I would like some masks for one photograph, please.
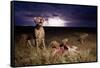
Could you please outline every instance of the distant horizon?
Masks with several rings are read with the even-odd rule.
[[[43,26],[45,29],[45,27],[56,28],[91,28],[89,29],[93,28],[97,29],[97,27],[73,27],[61,26]],[[19,25],[21,26],[17,25],[14,27],[36,27],[34,26],[23,26]]]

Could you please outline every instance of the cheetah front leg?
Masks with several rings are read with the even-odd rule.
[[[42,40],[43,50],[46,50],[45,44],[45,40],[43,38]]]
[[[38,53],[39,49],[39,41],[40,40],[36,39],[36,50]]]

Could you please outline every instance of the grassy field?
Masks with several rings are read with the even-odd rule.
[[[28,45],[27,43],[28,42],[24,40],[23,42],[19,36],[21,34],[17,35],[18,38],[16,39],[15,46],[15,65],[18,66],[36,65],[45,64],[50,64],[65,63],[69,63],[84,62],[89,62],[96,61],[97,57],[96,59],[97,55],[96,57],[96,48],[97,50],[96,45],[97,45],[96,42],[97,42],[96,39],[96,33],[94,32],[88,32],[89,36],[86,39],[84,44],[82,44],[78,41],[77,40],[82,33],[85,33],[82,31],[62,31],[58,32],[60,31],[57,32],[53,31],[49,32],[50,31],[46,32],[46,50],[41,49],[40,48],[37,52],[36,47]],[[70,55],[68,54],[63,56],[61,55],[54,57],[52,57],[52,48],[48,47],[48,45],[49,45],[51,41],[55,40],[59,42],[61,42],[62,38],[63,40],[64,38],[68,38],[69,40],[69,42],[70,44],[78,47],[79,53],[78,55]]]

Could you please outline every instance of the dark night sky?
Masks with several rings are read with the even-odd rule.
[[[16,26],[33,26],[35,25],[34,22],[33,18],[36,16],[42,16],[44,17],[46,21],[44,26],[54,26],[69,27],[96,27],[97,19],[97,7],[95,6],[90,6],[74,5],[69,5],[65,4],[67,5],[63,4],[64,5],[54,4],[42,3],[26,2],[19,2],[15,1],[17,2],[13,2],[14,10],[14,22]]]

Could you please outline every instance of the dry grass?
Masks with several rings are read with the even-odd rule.
[[[87,62],[96,61],[96,40],[95,42],[96,38],[96,35],[94,34],[89,34],[89,36],[86,40],[86,42],[82,45],[77,41],[77,37],[73,36],[68,35],[70,36],[67,37],[71,40],[69,42],[73,45],[77,46],[78,48],[79,54],[73,55],[67,53],[66,55],[58,55],[55,57],[53,57],[51,53],[52,53],[52,49],[47,47],[46,50],[41,49],[40,48],[37,52],[36,47],[32,47],[27,44],[27,42],[21,43],[16,42],[18,43],[16,43],[15,54],[15,64],[16,66],[31,65],[35,65],[46,64],[50,64],[63,63],[67,63],[82,62]]]

